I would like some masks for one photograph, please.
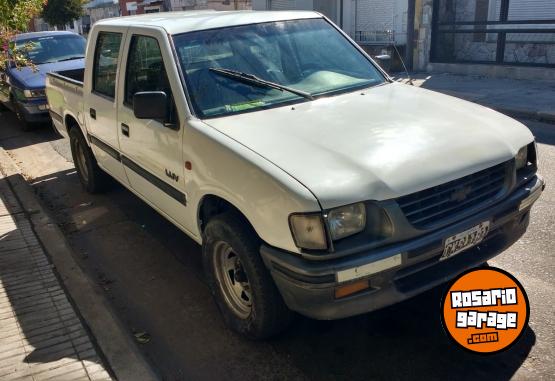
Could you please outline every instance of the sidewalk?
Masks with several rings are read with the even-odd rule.
[[[32,229],[28,217],[23,211],[4,176],[0,171],[0,380],[111,380],[88,334],[69,301],[55,274],[52,266]]]
[[[555,81],[514,80],[461,75],[445,73],[413,73],[413,85],[448,94],[486,106],[512,116],[538,120],[555,123]],[[406,83],[406,75],[398,75],[395,79]]]

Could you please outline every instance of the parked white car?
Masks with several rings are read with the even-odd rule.
[[[90,192],[101,191],[109,174],[203,246],[204,268],[218,306],[229,327],[251,338],[265,338],[287,327],[293,311],[318,319],[335,319],[364,313],[404,300],[450,279],[470,267],[479,266],[515,242],[528,227],[530,208],[545,187],[537,173],[537,154],[533,135],[522,123],[486,108],[445,95],[393,82],[360,47],[322,15],[314,12],[228,12],[196,11],[126,17],[100,21],[93,26],[88,41],[85,71],[48,74],[46,91],[56,130],[70,138],[74,161],[83,186]]]

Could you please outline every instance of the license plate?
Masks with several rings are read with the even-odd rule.
[[[440,257],[440,261],[451,257],[471,247],[476,245],[482,241],[489,231],[490,221],[486,221],[463,232],[457,234],[446,239],[442,256]]]

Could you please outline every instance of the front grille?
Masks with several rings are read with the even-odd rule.
[[[397,201],[407,220],[414,226],[418,228],[425,228],[450,219],[459,213],[468,211],[483,205],[497,197],[505,188],[506,175],[509,162],[506,162],[456,180],[401,197]]]

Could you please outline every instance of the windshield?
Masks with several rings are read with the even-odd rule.
[[[56,36],[45,36],[22,40],[16,40],[16,47],[22,49],[29,60],[36,65],[80,58],[84,58],[86,41],[82,36],[76,35],[60,35]]]
[[[312,96],[325,96],[350,91],[383,83],[385,79],[378,69],[329,23],[321,18],[265,23],[193,32],[174,36],[174,42],[195,112],[202,117],[214,117],[278,106],[288,103],[307,101],[300,93],[306,93]],[[214,69],[227,69],[238,73],[252,75],[259,79],[300,91],[296,94],[284,89],[260,86],[237,75],[222,75],[222,71]]]

